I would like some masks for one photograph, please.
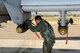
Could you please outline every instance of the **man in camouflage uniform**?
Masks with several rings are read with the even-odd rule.
[[[52,27],[46,20],[42,19],[42,17],[38,15],[35,17],[35,21],[37,25],[35,26],[33,26],[31,21],[28,22],[28,26],[31,31],[34,32],[40,32],[43,39],[44,39],[43,46],[43,53],[51,53],[52,48],[55,42],[55,35]]]

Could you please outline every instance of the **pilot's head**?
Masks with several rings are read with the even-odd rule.
[[[42,19],[43,18],[39,15],[38,14],[35,18],[35,20],[36,24],[40,23],[40,22]]]

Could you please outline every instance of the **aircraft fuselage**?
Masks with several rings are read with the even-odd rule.
[[[68,11],[75,11],[80,10],[80,0],[21,0],[22,9],[25,11],[59,11],[63,10]]]

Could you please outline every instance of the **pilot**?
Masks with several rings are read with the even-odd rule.
[[[29,29],[33,32],[40,32],[41,35],[44,40],[43,45],[43,53],[51,53],[52,48],[55,43],[55,36],[54,31],[52,27],[46,20],[42,19],[43,18],[39,15],[38,14],[35,18],[35,21],[37,25],[35,26],[33,26],[31,21],[26,22],[28,23],[28,25]]]

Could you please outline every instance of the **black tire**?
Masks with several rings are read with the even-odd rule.
[[[73,24],[73,20],[74,19],[70,18],[69,23],[72,24]]]

